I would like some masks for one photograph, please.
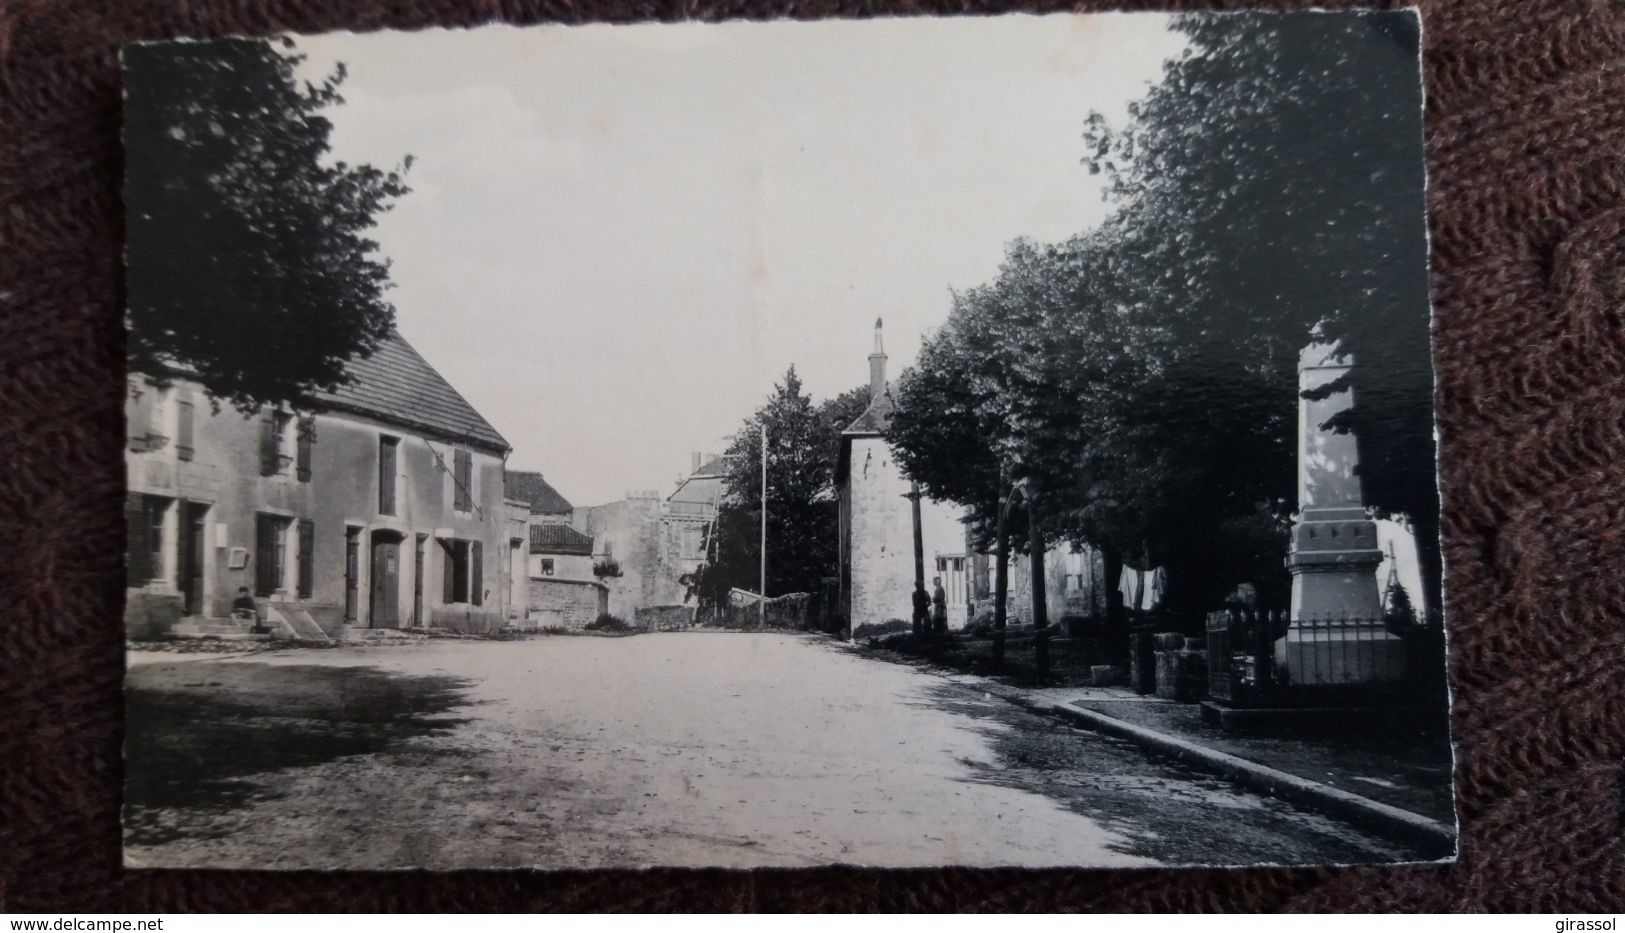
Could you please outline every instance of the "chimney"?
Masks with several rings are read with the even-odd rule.
[[[702,454],[699,452],[691,452],[691,474],[698,473],[702,464]]]
[[[870,368],[870,396],[872,402],[879,400],[886,390],[886,363],[887,357],[883,349],[882,336],[882,320],[877,318],[875,326],[874,339],[874,352],[869,356]]]

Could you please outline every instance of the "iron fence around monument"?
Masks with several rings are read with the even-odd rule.
[[[1311,616],[1294,619],[1284,610],[1231,609],[1209,613],[1205,626],[1210,698],[1229,706],[1361,705],[1371,703],[1405,703],[1430,699],[1444,690],[1443,632],[1439,626],[1339,615]]]

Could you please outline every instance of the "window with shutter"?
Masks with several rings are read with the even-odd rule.
[[[298,481],[308,483],[311,478],[311,468],[313,449],[315,438],[315,416],[305,415],[298,418],[296,442],[297,446],[296,475]]]
[[[277,414],[274,409],[264,408],[261,414],[260,443],[261,475],[266,476],[275,475],[279,470],[278,455],[278,433]]]
[[[457,511],[470,511],[472,507],[471,470],[471,454],[468,450],[458,449],[454,451],[454,506]]]
[[[477,606],[482,604],[483,596],[483,566],[482,541],[473,541],[470,546],[471,552],[470,561],[471,567],[470,602]]]
[[[380,514],[393,515],[396,509],[396,486],[398,438],[381,436],[379,443],[378,468],[378,487],[379,491],[378,508]]]
[[[298,524],[298,562],[297,595],[301,598],[310,598],[313,592],[314,554],[314,524],[312,520],[300,520]]]
[[[453,603],[469,603],[469,585],[470,581],[469,566],[469,541],[458,539],[453,542],[454,567],[453,574]]]
[[[448,605],[455,602],[455,578],[456,574],[453,543],[442,539],[440,543],[443,551],[443,582],[442,603]]]
[[[151,427],[151,409],[150,400],[153,390],[143,379],[132,378],[129,387],[129,396],[127,406],[127,432],[130,451],[135,452],[143,452],[147,449],[147,440]]]
[[[194,456],[194,401],[189,394],[182,394],[177,403],[176,449],[178,458],[183,461],[191,461]]]

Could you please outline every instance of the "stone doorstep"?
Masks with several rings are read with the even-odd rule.
[[[1447,846],[1452,858],[1457,850],[1457,831],[1455,826],[1337,788],[1112,717],[1107,714],[1054,701],[1037,701],[1032,707],[1057,714],[1085,728],[1123,738],[1147,749],[1217,773],[1239,785],[1344,818],[1366,822],[1383,832],[1421,844]]]

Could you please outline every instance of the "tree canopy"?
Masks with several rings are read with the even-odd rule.
[[[212,395],[247,411],[269,402],[311,409],[316,394],[342,384],[348,359],[371,353],[394,325],[394,308],[385,299],[390,266],[367,235],[377,216],[408,191],[399,172],[329,161],[331,123],[322,113],[342,101],[343,66],[319,85],[300,84],[294,72],[302,57],[266,40],[233,39],[204,42],[130,45],[124,51],[129,368],[160,377],[176,366],[198,379]]]
[[[948,321],[901,379],[891,437],[903,466],[932,494],[967,504],[987,532],[1001,474],[1036,483],[1047,530],[1115,550],[1133,563],[1170,568],[1169,600],[1178,612],[1211,609],[1237,582],[1251,582],[1265,598],[1284,594],[1285,517],[1294,503],[1298,356],[1310,341],[1335,343],[1358,362],[1349,379],[1356,407],[1328,428],[1357,432],[1366,499],[1380,510],[1410,516],[1427,552],[1436,524],[1416,22],[1410,13],[1185,15],[1173,21],[1191,42],[1118,129],[1092,114],[1084,126],[1084,165],[1105,177],[1114,212],[1104,226],[1055,245],[1014,241],[995,280],[954,296]],[[1423,571],[1437,593],[1437,563]]]

